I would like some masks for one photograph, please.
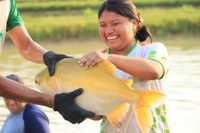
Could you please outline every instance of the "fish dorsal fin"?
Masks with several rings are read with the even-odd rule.
[[[106,69],[106,70],[113,74],[115,74],[117,71],[116,65],[115,67],[111,62],[107,60],[103,60],[100,64],[99,62],[98,65],[102,65],[104,69],[105,67]]]
[[[130,107],[130,104],[128,103],[123,103],[114,110],[108,114],[106,116],[109,121],[114,128],[118,130],[120,130],[125,120]]]
[[[132,85],[133,81],[132,79],[126,79],[128,80],[123,80],[125,84],[126,84],[130,87]]]

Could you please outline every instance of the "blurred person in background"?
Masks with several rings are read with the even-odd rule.
[[[4,123],[1,130],[1,133],[50,133],[49,122],[49,120],[45,113],[42,110],[42,109],[37,106],[33,104],[29,104],[22,101],[15,101],[15,100],[4,97],[4,101],[6,106],[10,112],[10,113]],[[12,74],[7,76],[6,77],[15,81],[21,84],[24,84],[23,80],[16,75]]]
[[[101,6],[98,13],[99,29],[99,33],[102,40],[104,41],[108,48],[101,51],[95,51],[84,55],[79,61],[80,65],[86,69],[90,69],[92,67],[96,64],[103,61],[103,60],[107,60],[114,64],[118,69],[115,75],[120,78],[125,79],[132,79],[132,87],[141,90],[149,90],[163,92],[162,80],[168,72],[169,66],[169,62],[168,53],[166,47],[162,43],[158,42],[149,43],[148,39],[152,40],[152,36],[148,28],[142,24],[142,19],[135,5],[129,0],[106,0]],[[132,107],[131,106],[124,122],[120,124],[119,129],[115,128],[110,124],[108,119],[104,116],[97,116],[92,119],[98,119],[96,120],[103,118],[101,125],[101,133],[139,133],[143,132],[140,128],[135,117]],[[166,108],[163,102],[160,106],[150,109],[153,118],[152,121],[148,126],[149,133],[170,133],[166,116]],[[144,113],[144,115],[144,121],[146,118]]]
[[[16,0],[0,0],[0,53],[4,43],[6,32],[18,50],[21,55],[26,59],[38,63],[43,63],[47,65],[49,72],[50,76],[54,75],[55,70],[55,66],[56,62],[64,58],[68,58],[70,57],[62,54],[58,54],[52,51],[47,51],[32,39],[28,33],[25,26],[23,21],[20,16],[18,10],[16,6]],[[94,116],[94,113],[85,110],[79,107],[75,102],[76,97],[82,94],[83,90],[81,88],[69,93],[56,94],[55,96],[52,96],[35,91],[21,84],[15,82],[0,75],[0,96],[20,100],[45,106],[52,108],[57,111],[62,115],[64,119],[69,121],[72,123],[79,123],[83,121],[89,117]]]

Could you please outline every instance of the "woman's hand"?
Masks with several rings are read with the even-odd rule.
[[[80,60],[79,62],[80,66],[81,66],[85,69],[88,69],[92,67],[96,64],[103,61],[103,60],[107,60],[108,56],[109,55],[98,51],[95,51],[84,55]]]

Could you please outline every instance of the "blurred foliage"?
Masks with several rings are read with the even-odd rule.
[[[21,11],[30,11],[28,12],[37,11],[50,11],[54,10],[65,11],[71,11],[75,10],[75,12],[78,11],[83,10],[86,8],[90,8],[96,10],[98,10],[99,7],[104,0],[28,0],[30,1],[24,0],[17,0],[18,6]],[[161,7],[165,8],[176,7],[184,5],[200,6],[200,1],[198,0],[152,0],[132,0],[134,3],[138,8],[155,7]]]
[[[97,15],[98,9],[104,0],[27,0],[17,0],[17,5],[19,9],[21,15],[30,34],[34,39],[41,40],[63,40],[67,38],[98,38],[98,22]],[[144,25],[147,25],[151,30],[154,35],[158,37],[170,36],[183,35],[199,35],[200,31],[200,1],[198,0],[137,0],[133,0],[141,14],[144,21]]]

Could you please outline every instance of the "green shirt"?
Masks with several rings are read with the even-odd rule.
[[[9,18],[8,16],[6,31],[8,31],[15,27],[15,26],[19,26],[24,25],[24,23],[20,16],[19,12],[16,5],[16,1],[14,0],[10,0],[10,5],[11,3],[10,8]]]

